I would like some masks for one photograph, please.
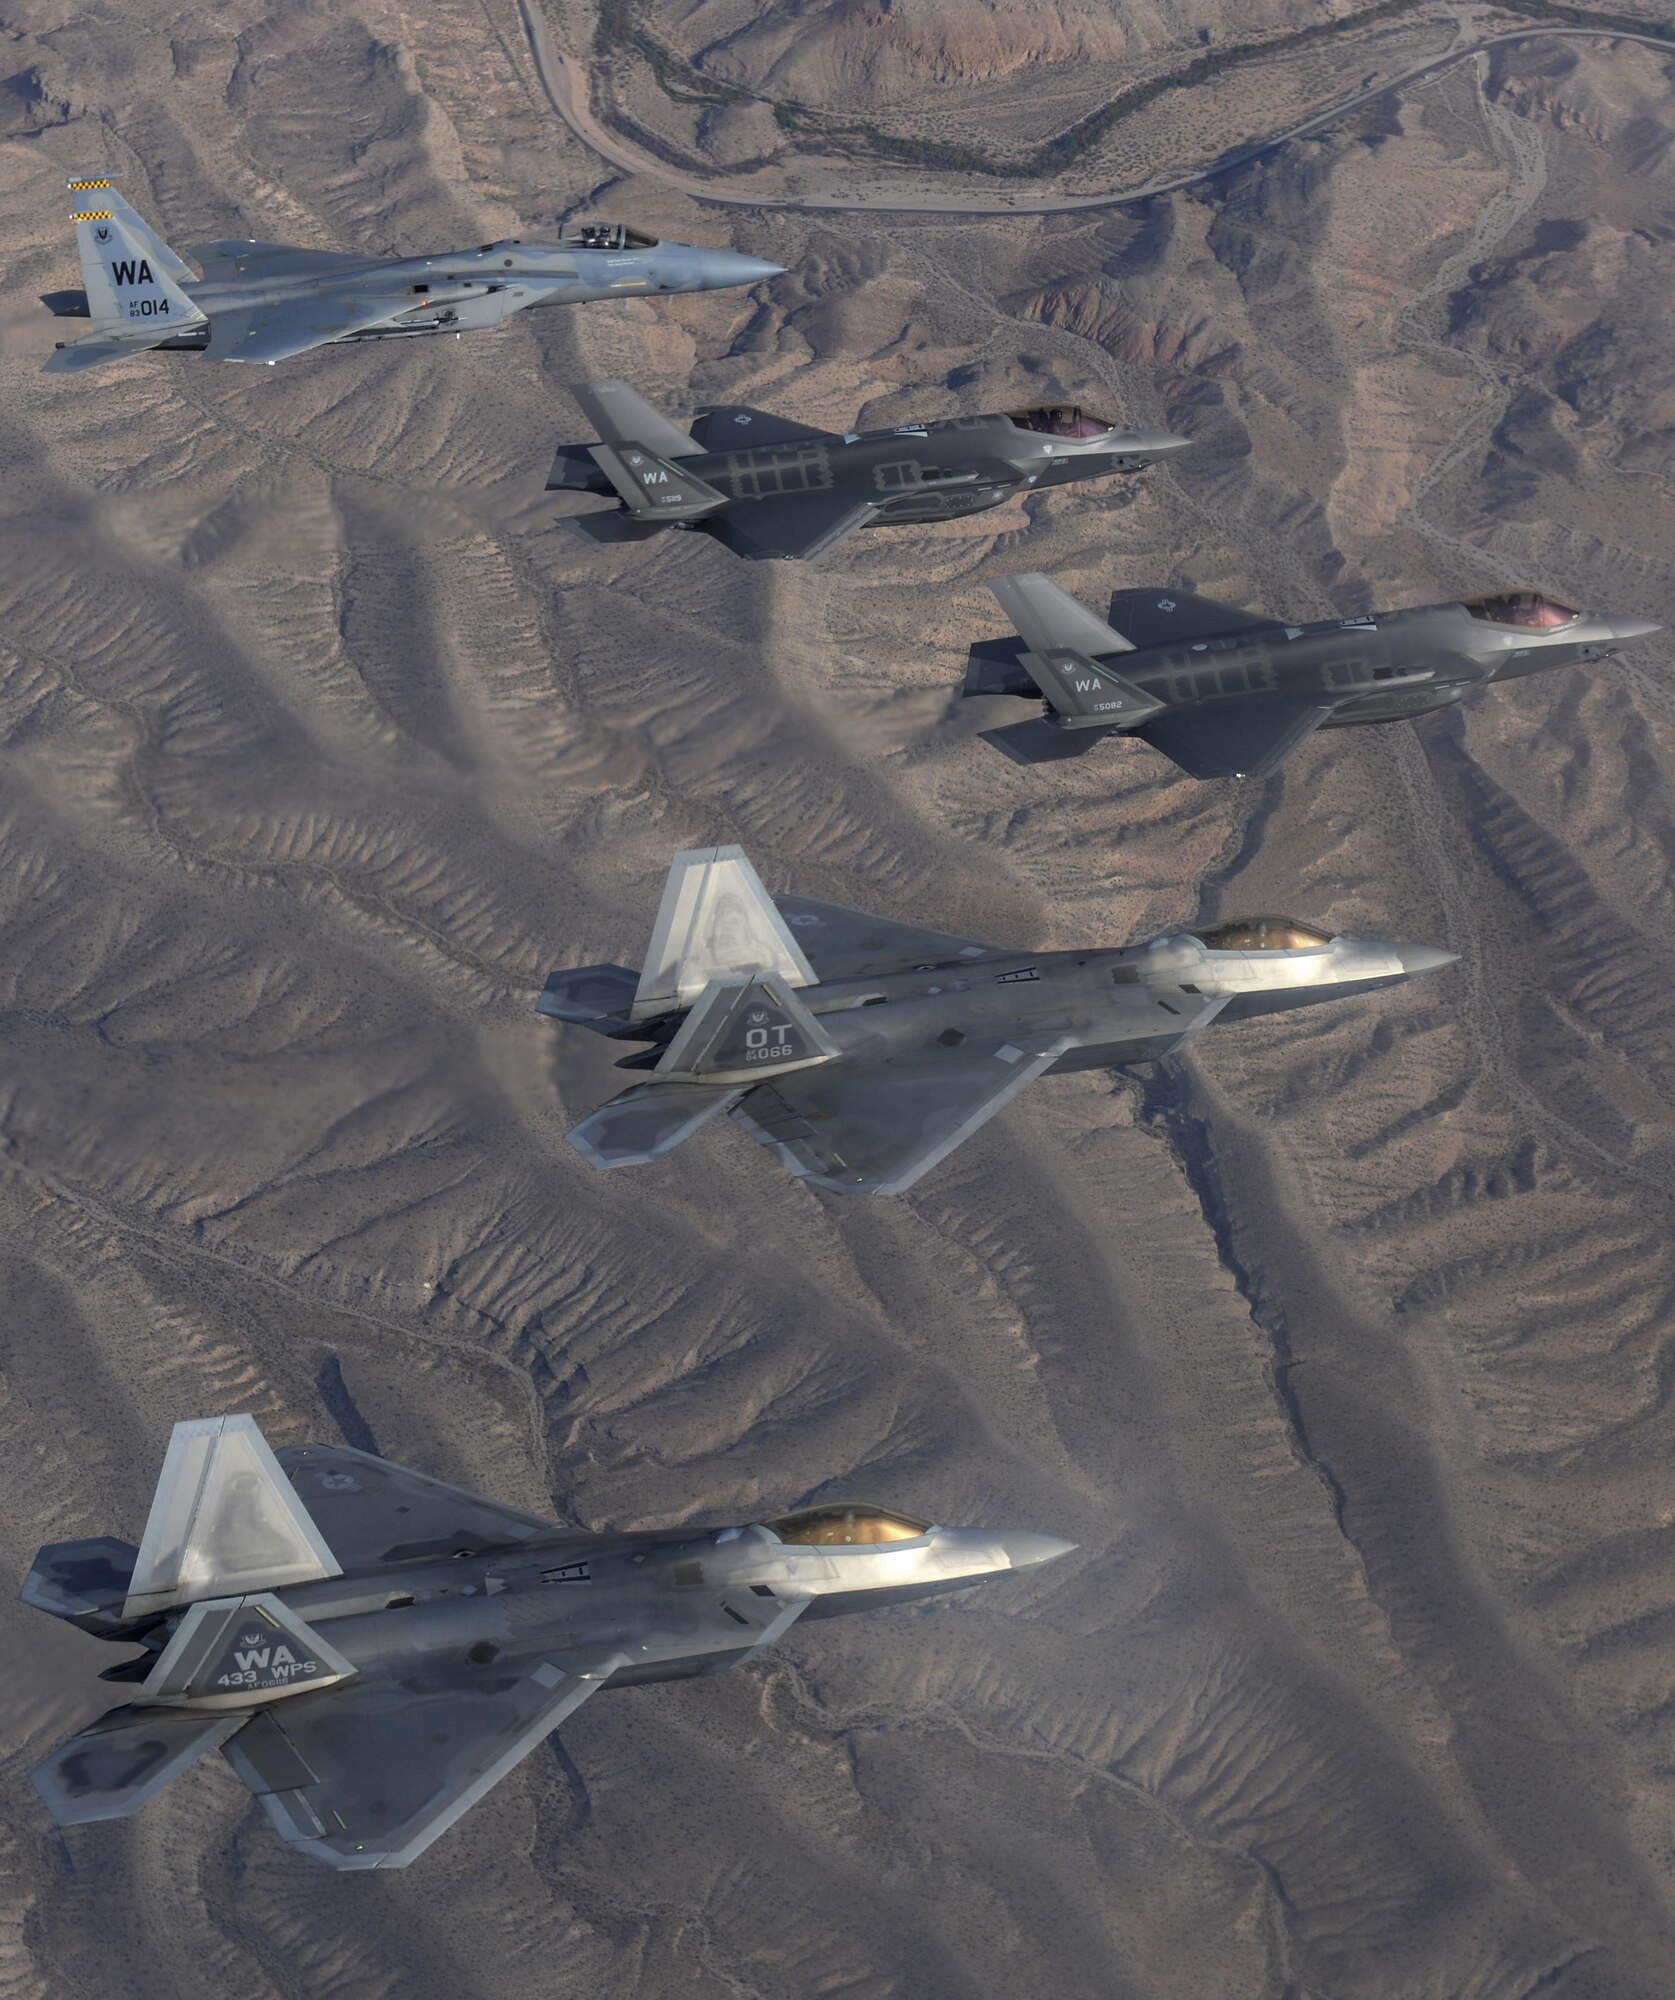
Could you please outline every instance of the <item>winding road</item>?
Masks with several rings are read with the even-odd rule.
[[[932,216],[1002,217],[1113,209],[1201,184],[1326,126],[1365,105],[1400,92],[1497,47],[1545,39],[1609,40],[1637,44],[1675,58],[1675,43],[1657,36],[1603,28],[1538,25],[1462,40],[1384,80],[1357,90],[1267,137],[1221,154],[1210,164],[1115,191],[1073,196],[1025,195],[999,203],[991,196],[949,194],[935,200],[891,194],[808,194],[795,199],[748,190],[745,177],[733,177],[730,191],[719,190],[716,178],[676,168],[608,130],[592,109],[585,64],[557,47],[538,0],[517,0],[526,40],[542,88],[556,115],[590,148],[625,173],[647,175],[710,205],[805,214],[838,212]],[[779,179],[781,169],[764,169],[761,174]]]

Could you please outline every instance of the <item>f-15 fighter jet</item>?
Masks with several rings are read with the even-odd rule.
[[[574,1127],[568,1140],[597,1168],[637,1165],[663,1155],[722,1112],[776,1153],[793,1174],[839,1192],[897,1194],[911,1186],[1040,1075],[1127,1065],[1173,1053],[1215,1020],[1233,1021],[1372,990],[1454,962],[1448,951],[1338,937],[1279,916],[1227,923],[1123,949],[1023,953],[934,932],[798,896],[770,899],[740,848],[722,847],[676,855],[642,972],[601,964],[553,973],[538,1004],[540,1011],[620,1041],[652,1044],[618,1066],[652,1073]]]
[[[404,259],[326,252],[257,241],[218,241],[192,249],[201,278],[128,206],[107,177],[70,180],[86,300],[61,293],[48,301],[58,311],[92,318],[92,331],[58,348],[46,365],[49,370],[81,370],[150,349],[199,351],[209,360],[273,364],[325,344],[461,332],[493,327],[529,307],[754,284],[782,274],[778,265],[734,253],[657,240],[618,223],[566,225],[552,244],[505,240],[462,251]]]
[[[1015,762],[1034,763],[1080,754],[1114,731],[1134,733],[1197,779],[1268,775],[1316,730],[1405,720],[1455,705],[1476,688],[1558,666],[1612,658],[1618,647],[1662,629],[1653,620],[1582,613],[1531,591],[1509,591],[1467,600],[1340,620],[1289,625],[1182,591],[1124,590],[1113,596],[1108,624],[1042,574],[1003,577],[991,585],[1020,637],[974,646],[963,693],[1041,698],[1042,716],[984,733]]]
[[[547,489],[616,496],[636,524],[702,527],[743,557],[811,560],[829,551],[860,528],[946,520],[993,508],[1018,493],[1143,469],[1189,441],[1164,432],[1129,430],[1075,406],[1044,407],[838,435],[744,406],[708,408],[683,432],[621,381],[579,385],[573,393],[599,432],[599,443],[559,449]]]
[[[133,1698],[66,1742],[32,1776],[62,1826],[133,1814],[207,1751],[218,1747],[288,1842],[337,1869],[404,1868],[594,1693],[713,1672],[751,1658],[799,1620],[922,1598],[1062,1556],[1072,1545],[1041,1534],[938,1527],[877,1506],[822,1503],[755,1525],[615,1535],[579,1534],[340,1445],[270,1449],[251,1416],[176,1424],[140,1548],[109,1537],[41,1549],[21,1592],[25,1602],[101,1638],[143,1649],[103,1676],[132,1686]]]

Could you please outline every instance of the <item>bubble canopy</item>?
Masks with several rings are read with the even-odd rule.
[[[1044,406],[1007,412],[1009,420],[1020,428],[1048,435],[1072,439],[1084,439],[1101,435],[1115,428],[1114,421],[1085,411],[1080,406]]]
[[[887,1509],[863,1503],[830,1503],[811,1507],[763,1523],[783,1543],[807,1546],[842,1546],[869,1545],[914,1540],[928,1533],[930,1524]]]
[[[1487,623],[1518,629],[1540,632],[1556,630],[1574,621],[1581,614],[1576,610],[1532,591],[1517,591],[1488,595],[1464,601],[1464,607],[1471,616]]]
[[[658,239],[621,223],[573,222],[563,225],[560,232],[560,242],[563,247],[606,250],[647,249],[657,247]]]
[[[1332,943],[1329,935],[1286,916],[1266,915],[1245,919],[1233,920],[1196,933],[1205,947],[1213,951],[1286,951],[1323,949]]]

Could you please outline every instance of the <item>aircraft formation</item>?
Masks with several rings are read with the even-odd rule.
[[[405,1867],[593,1693],[717,1671],[750,1659],[801,1621],[938,1594],[1055,1560],[1071,1545],[1039,1532],[942,1527],[872,1503],[824,1503],[721,1529],[584,1535],[340,1445],[270,1449],[251,1416],[177,1423],[139,1546],[108,1537],[43,1547],[21,1591],[26,1604],[132,1652],[103,1674],[132,1696],[59,1747],[33,1774],[48,1811],[63,1826],[131,1815],[210,1750],[218,1749],[290,1844],[337,1869]],[[740,847],[712,845],[675,855],[640,969],[598,963],[554,971],[537,1003],[544,1016],[619,1043],[632,1081],[567,1134],[585,1161],[600,1169],[653,1163],[724,1114],[797,1177],[837,1193],[893,1196],[907,1191],[1038,1078],[1164,1059],[1215,1025],[1367,994],[1454,963],[1451,950],[1344,936],[1285,916],[1238,919],[1139,942],[1034,953],[766,889]],[[963,694],[1029,700],[1039,713],[985,732],[1016,763],[1046,765],[1131,733],[1195,780],[1267,776],[1316,731],[1412,719],[1548,666],[1598,661],[1659,628],[1649,620],[1582,613],[1529,588],[1341,620],[1287,622],[1168,587],[1117,589],[1105,619],[1033,571],[993,581],[1013,635],[972,644]],[[759,284],[782,274],[767,260],[653,239],[619,223],[566,224],[551,243],[510,240],[416,259],[328,253],[253,241],[215,241],[180,258],[101,175],[70,180],[84,289],[46,302],[90,325],[45,364],[72,373],[160,350],[269,366],[325,345],[490,329],[531,307]],[[838,434],[743,405],[703,409],[684,430],[620,380],[574,390],[596,439],[559,447],[546,486],[611,502],[630,535],[700,530],[745,560],[819,560],[856,532],[960,518],[1036,491],[1144,472],[1190,442],[1063,403]]]

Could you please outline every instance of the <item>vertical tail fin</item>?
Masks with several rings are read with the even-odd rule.
[[[182,1604],[339,1575],[342,1570],[269,1448],[253,1417],[244,1415],[176,1423],[123,1609],[126,1620],[139,1619]]]
[[[1131,643],[1044,575],[1031,573],[996,579],[990,586],[1027,646],[1020,662],[1036,683],[1060,728],[1133,727],[1162,711],[1167,704],[1116,672],[1103,656],[1135,651]]]
[[[672,863],[632,1008],[632,1018],[642,1020],[693,1004],[713,980],[776,973],[792,988],[818,984],[815,973],[743,851],[738,845],[679,852]]]
[[[92,323],[97,333],[155,334],[158,341],[203,323],[204,317],[181,287],[192,278],[188,267],[114,191],[109,179],[85,178],[68,182],[76,202],[73,217]]]
[[[667,460],[701,455],[702,448],[691,437],[654,408],[625,382],[609,380],[575,385],[571,393],[599,432],[599,443],[609,446],[638,446]]]
[[[1132,643],[1099,618],[1066,591],[1041,573],[1025,573],[993,579],[990,587],[1027,646],[1038,655],[1057,650],[1071,651],[1090,657],[1134,651]]]

